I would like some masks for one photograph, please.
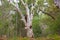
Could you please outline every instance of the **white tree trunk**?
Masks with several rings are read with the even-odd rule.
[[[21,0],[22,3],[26,9],[26,17],[25,22],[26,20],[25,27],[26,31],[27,29],[27,37],[33,38],[31,37],[33,37],[33,32],[32,25],[33,15],[33,11],[32,13],[33,9],[32,7],[34,6],[32,4],[31,11],[30,10],[27,4],[23,2],[25,1]]]
[[[32,25],[33,14],[29,15],[28,14],[26,21],[27,19],[25,26],[26,31],[27,29],[27,37],[33,38],[32,37],[34,36],[33,32]]]

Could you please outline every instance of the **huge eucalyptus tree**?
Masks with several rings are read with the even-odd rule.
[[[42,6],[49,7],[48,3],[46,2],[46,0],[8,0],[9,4],[12,4],[12,6],[14,6],[16,9],[15,9],[20,15],[21,16],[21,19],[24,23],[25,24],[25,28],[27,32],[27,37],[33,37],[35,35],[33,34],[33,29],[32,29],[32,21],[35,13],[39,13],[41,11],[46,14],[48,15],[54,19],[54,17],[48,13],[44,12],[45,10],[44,10],[44,7]],[[23,12],[23,9],[25,12]],[[43,8],[42,10],[41,8]],[[43,1],[45,1],[43,2]],[[44,4],[43,4],[44,3]]]

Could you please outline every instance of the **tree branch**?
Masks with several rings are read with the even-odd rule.
[[[22,13],[22,12],[19,7],[18,3],[14,4],[11,0],[9,0],[9,3],[11,1],[11,4],[15,7],[17,12],[18,12],[22,19],[25,24],[26,24],[25,17]]]
[[[21,21],[22,19],[25,25],[26,23],[25,16],[23,15],[21,10],[19,9],[21,8],[16,8],[16,10],[22,18]]]
[[[27,16],[29,16],[29,9],[27,4],[23,2],[25,1],[21,0],[22,3],[26,9],[27,14],[26,12]]]
[[[26,3],[25,4],[23,0],[21,0],[21,2],[24,6],[26,10],[27,19],[27,23],[29,23],[30,19],[30,11],[28,5]]]
[[[25,1],[21,0],[22,3],[25,7],[26,3],[23,2]]]
[[[55,18],[51,15],[49,13],[45,12],[40,9],[38,10],[43,11],[41,12],[49,16],[53,19],[55,20]]]

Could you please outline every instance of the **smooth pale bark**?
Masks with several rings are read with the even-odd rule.
[[[30,18],[34,15],[30,16],[27,20],[28,20],[30,21],[26,22],[25,28],[27,31],[27,37],[33,38],[31,37],[33,37],[33,33],[32,24],[32,18]]]
[[[54,0],[54,2],[57,8],[60,8],[60,0]]]

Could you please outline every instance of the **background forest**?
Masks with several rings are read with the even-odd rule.
[[[31,12],[29,13],[33,12],[31,13],[34,13],[32,23],[32,27],[34,36],[34,40],[60,40],[60,3],[59,5],[60,1],[60,0],[23,0],[24,2],[28,4],[28,7]],[[21,13],[20,15],[19,11],[17,11],[18,6],[21,10],[24,16],[26,15],[26,10],[22,2],[21,1],[21,0],[9,0],[11,1],[7,0],[0,0],[0,39],[2,39],[6,40],[4,39],[9,40],[29,40],[29,37],[28,39],[26,34],[27,32],[25,28],[25,25],[21,18]],[[36,6],[33,6],[34,5]]]

